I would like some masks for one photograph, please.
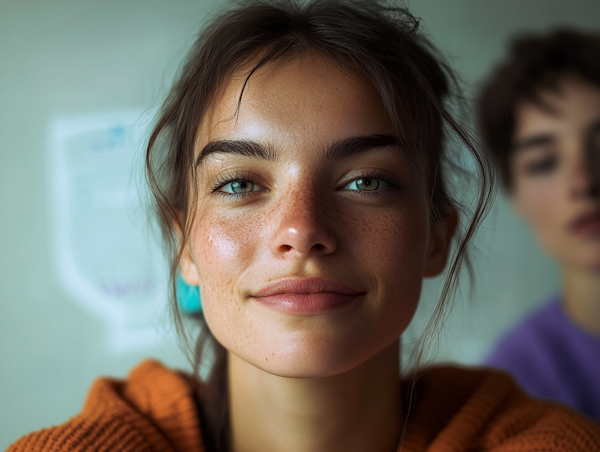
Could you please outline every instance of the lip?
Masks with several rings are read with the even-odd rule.
[[[569,231],[575,235],[582,237],[590,237],[600,235],[600,209],[595,211],[586,213],[580,215],[568,224]]]
[[[284,278],[263,287],[251,295],[256,301],[267,307],[277,311],[292,314],[301,314],[308,315],[322,313],[341,308],[351,303],[365,292],[334,280],[323,278]]]

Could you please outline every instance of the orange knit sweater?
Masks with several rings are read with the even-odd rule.
[[[524,395],[506,375],[482,370],[468,370],[445,367],[430,369],[421,376],[416,387],[413,417],[401,451],[407,452],[428,451],[434,452],[483,451],[505,452],[540,451],[600,451],[600,427],[566,408],[533,400]],[[133,370],[126,381],[101,378],[93,384],[82,412],[64,424],[27,435],[8,448],[7,452],[64,452],[68,451],[95,452],[204,452],[201,429],[195,401],[192,380],[153,361],[146,361]]]

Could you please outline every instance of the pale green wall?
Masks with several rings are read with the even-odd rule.
[[[25,432],[60,423],[79,410],[91,380],[100,373],[121,376],[143,357],[153,356],[175,366],[186,367],[185,361],[174,340],[166,313],[156,313],[157,340],[140,340],[140,344],[117,348],[111,345],[106,321],[82,305],[60,280],[55,249],[49,149],[49,127],[57,117],[76,117],[114,111],[156,108],[199,25],[220,2],[183,0],[23,1],[0,0],[0,417],[0,450]],[[523,224],[514,218],[501,198],[483,227],[474,256],[477,284],[472,300],[459,299],[441,341],[438,358],[472,362],[479,360],[496,336],[514,320],[560,286],[555,268],[537,250]],[[506,37],[522,29],[544,29],[556,23],[573,24],[589,28],[600,26],[600,3],[595,0],[550,1],[412,0],[409,6],[420,16],[434,39],[467,81],[477,81],[502,53]]]

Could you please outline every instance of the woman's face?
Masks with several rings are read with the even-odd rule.
[[[355,73],[343,72],[325,59],[309,54],[302,59],[279,60],[256,72],[250,79],[237,114],[238,100],[245,78],[232,78],[200,128],[197,200],[195,223],[180,267],[185,281],[201,286],[204,315],[213,334],[223,346],[243,360],[271,373],[291,377],[313,377],[333,375],[350,369],[392,344],[407,326],[417,306],[423,275],[435,275],[443,269],[448,249],[449,235],[431,227],[426,202],[426,181],[415,172],[393,134],[392,126],[375,88]]]
[[[525,101],[517,108],[515,137],[511,171],[514,177],[512,196],[516,209],[531,225],[543,248],[563,266],[596,272],[600,271],[600,188],[598,177],[600,170],[600,88],[574,76],[565,76],[553,91],[541,92],[541,105]]]

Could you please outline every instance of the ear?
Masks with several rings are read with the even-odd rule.
[[[191,248],[191,243],[188,241],[185,246],[179,262],[179,269],[182,277],[185,282],[189,285],[196,286],[200,285],[197,267],[192,255],[190,248]]]
[[[450,251],[452,239],[456,231],[458,223],[458,212],[454,208],[438,223],[433,225],[430,232],[430,238],[424,272],[424,277],[434,277],[438,275],[444,270]]]
[[[520,189],[520,183],[519,174],[515,162],[514,152],[513,155],[509,155],[509,171],[510,179],[507,187],[506,188],[505,196],[516,215],[522,219],[526,219],[526,214],[527,210],[523,202],[522,192]]]
[[[517,193],[514,192],[514,188],[510,190],[512,191],[508,193],[509,197],[509,202],[515,213],[522,219],[526,219],[526,210],[523,204],[521,197],[519,197]]]
[[[199,286],[199,278],[196,264],[193,258],[191,250],[192,244],[189,238],[185,244],[179,262],[179,271],[183,279],[188,285],[195,286]],[[180,243],[182,239],[182,234],[179,223],[178,221],[174,221],[173,227]]]

